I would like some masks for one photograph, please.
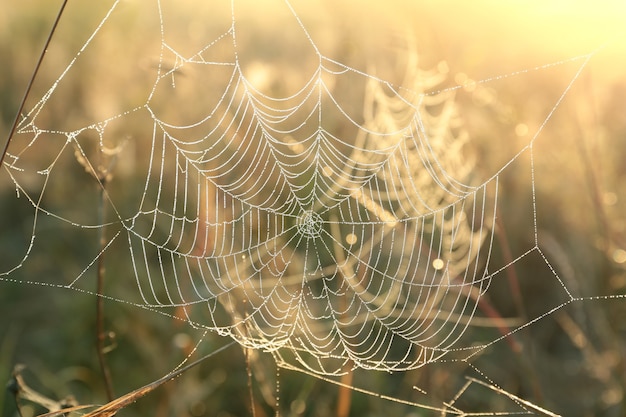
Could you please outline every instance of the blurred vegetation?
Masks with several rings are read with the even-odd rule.
[[[626,323],[626,298],[597,299],[593,297],[626,294],[626,88],[624,49],[617,35],[608,36],[609,45],[595,55],[544,127],[543,123],[583,61],[578,60],[534,71],[536,66],[588,53],[594,47],[573,36],[573,32],[602,32],[615,21],[609,8],[605,20],[584,13],[553,17],[528,11],[499,9],[500,22],[487,22],[480,11],[472,15],[460,5],[397,4],[394,10],[371,4],[369,9],[347,2],[313,11],[304,7],[303,20],[314,28],[327,21],[340,30],[330,34],[318,29],[316,41],[327,55],[367,71],[366,57],[397,46],[406,26],[414,31],[421,67],[446,69],[449,85],[463,85],[456,97],[471,143],[467,150],[476,163],[476,177],[488,178],[502,168],[490,271],[506,266],[537,244],[539,248],[496,275],[485,299],[501,317],[527,323],[566,301],[568,296],[542,256],[546,258],[573,297],[585,299],[570,304],[511,335],[472,360],[473,365],[508,392],[565,416],[626,416]],[[25,363],[27,384],[41,393],[57,400],[72,394],[81,404],[102,404],[106,398],[95,349],[95,296],[61,288],[81,273],[80,266],[99,251],[97,230],[58,227],[53,218],[39,217],[37,238],[54,244],[33,248],[27,265],[0,281],[0,381],[10,381],[14,364]],[[66,131],[86,120],[103,120],[122,109],[141,104],[147,94],[142,78],[152,62],[133,62],[138,55],[159,59],[160,31],[145,17],[128,13],[116,24],[129,29],[115,32],[100,45],[99,54],[78,64],[49,106],[46,123]],[[271,396],[275,395],[277,370],[269,355],[233,347],[219,353],[118,414],[126,416],[250,416],[251,391],[257,416],[273,415]],[[105,301],[105,323],[111,334],[107,356],[117,396],[164,376],[186,358],[200,339],[198,357],[224,346],[229,340],[132,305]],[[36,0],[8,4],[0,18],[0,142],[5,138],[58,4]],[[399,375],[356,371],[353,378],[362,389],[435,406],[454,397],[465,382],[466,363],[439,363]],[[77,52],[111,4],[70,3],[27,107],[32,107]],[[341,391],[336,385],[292,371],[280,370],[280,416],[335,416]],[[32,205],[24,198],[15,198],[15,188],[3,169],[0,185],[0,272],[20,263],[32,235]],[[81,224],[96,223],[98,190],[82,165],[69,158],[55,167],[67,170],[47,186],[57,202],[72,201],[75,211],[65,214]],[[354,391],[349,415],[356,416],[406,415],[429,416],[435,413]],[[107,260],[106,294],[135,294],[137,286],[129,273],[128,248],[116,241]],[[128,211],[134,210],[133,190],[142,188],[141,179],[131,178],[138,149],[127,148],[127,156],[119,161],[110,186],[118,201],[128,195]],[[478,389],[469,391],[456,403],[462,409],[511,409],[512,402],[504,396]],[[35,158],[43,167],[66,139],[50,137],[49,149],[37,148]],[[18,416],[9,392],[0,398],[2,416]],[[286,53],[293,66],[280,69],[286,77],[311,63]],[[543,31],[535,32],[513,16],[536,18]],[[280,25],[281,14],[259,24],[260,29]],[[498,329],[488,328],[481,336],[487,341],[499,337]],[[470,82],[520,71],[528,71],[478,84]],[[136,136],[144,134],[140,123],[125,130]],[[539,132],[532,149],[513,159]],[[46,412],[24,407],[23,416]],[[185,37],[169,41],[183,49]],[[546,27],[561,28],[565,34],[548,32]],[[568,29],[567,23],[576,22],[578,30]],[[192,2],[181,2],[181,7],[194,7]],[[113,59],[117,65],[98,66]],[[429,393],[423,396],[413,385]],[[571,40],[564,48],[563,37]]]

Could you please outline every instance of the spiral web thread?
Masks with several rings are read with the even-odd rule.
[[[57,91],[123,7],[116,1],[84,45],[23,120],[5,160],[4,172],[10,177],[19,198],[27,198],[33,209],[32,236],[21,260],[0,273],[2,281],[28,281],[18,275],[37,247],[41,215],[61,228],[90,232],[107,228],[107,243],[63,283],[42,281],[36,283],[90,292],[86,282],[99,257],[121,246],[131,268],[124,273],[136,282],[134,295],[99,294],[104,297],[182,319],[194,326],[232,337],[244,347],[272,352],[279,366],[299,370],[327,379],[346,373],[347,368],[381,371],[404,371],[447,360],[468,361],[488,347],[577,300],[553,270],[554,278],[563,290],[563,301],[547,308],[544,314],[498,337],[478,343],[467,338],[473,328],[489,321],[480,312],[480,302],[496,275],[531,253],[538,253],[552,270],[536,240],[532,248],[495,272],[490,267],[500,175],[523,154],[532,154],[534,142],[592,55],[571,59],[580,65],[529,144],[486,181],[473,174],[475,165],[463,152],[468,139],[455,103],[456,87],[445,87],[445,70],[419,71],[416,54],[406,53],[402,78],[391,82],[373,74],[379,69],[363,71],[324,55],[291,4],[285,3],[310,52],[294,88],[284,88],[261,61],[247,60],[239,38],[236,1],[222,31],[207,38],[195,50],[182,52],[169,43],[168,1],[154,1],[149,8],[158,18],[158,61],[146,72],[151,83],[139,103],[93,122],[66,129],[57,126],[47,114]],[[52,195],[68,166],[86,172],[104,193],[107,218],[93,223],[94,213],[80,214],[65,210]],[[522,412],[549,412],[510,396]],[[460,414],[453,401],[435,409]],[[478,82],[485,83],[541,69],[533,69]],[[128,126],[152,126],[139,133]],[[355,95],[362,107],[352,105]],[[56,151],[40,154],[45,147]]]

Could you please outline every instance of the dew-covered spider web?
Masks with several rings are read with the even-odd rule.
[[[110,305],[148,312],[166,322],[185,323],[191,334],[217,335],[234,340],[251,355],[269,353],[277,367],[408,407],[414,415],[559,415],[565,408],[555,399],[546,399],[532,390],[546,382],[535,376],[543,363],[534,362],[524,338],[543,321],[558,323],[537,337],[560,333],[574,361],[593,345],[586,305],[596,303],[624,304],[623,289],[590,291],[577,281],[554,235],[540,231],[555,213],[542,210],[538,187],[560,181],[541,172],[537,147],[550,140],[549,127],[599,50],[490,73],[476,79],[452,70],[445,57],[424,63],[410,25],[350,26],[368,10],[296,1],[255,2],[234,0],[216,2],[149,0],[68,6],[3,161],[2,197],[18,214],[20,224],[2,258],[0,287],[42,285],[52,299],[60,291],[86,297],[98,295]],[[498,91],[546,74],[556,80],[545,89],[541,105],[523,113],[506,106],[535,91]],[[596,370],[609,373],[600,389],[607,409],[622,401],[621,385],[606,365]],[[511,386],[500,372],[511,361],[519,362],[537,384]],[[524,229],[527,240],[508,245],[506,231]],[[616,265],[623,265],[625,252],[615,243],[608,249]],[[374,384],[379,375],[392,376],[398,391]],[[97,289],[95,276],[106,267],[106,284]]]

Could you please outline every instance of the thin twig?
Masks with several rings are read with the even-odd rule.
[[[26,101],[29,95],[37,75],[55,32],[68,0],[64,0],[58,13],[44,46],[28,84],[26,90],[16,114],[4,148],[0,156],[0,168],[2,165],[12,139],[15,133],[25,106]]]
[[[106,335],[104,327],[104,298],[100,296],[104,290],[105,268],[105,250],[107,245],[106,232],[106,226],[100,226],[98,233],[99,237],[100,253],[97,264],[97,288],[96,292],[98,296],[96,298],[96,341],[97,355],[103,378],[108,402],[114,399],[113,385],[111,373],[105,358],[105,343]],[[100,225],[104,225],[106,220],[105,206],[107,175],[105,171],[100,177],[100,188],[98,206],[98,213]]]
[[[353,383],[354,372],[352,368],[353,366],[351,361],[349,361],[344,364],[343,370],[344,372],[340,380],[337,405],[336,409],[337,417],[346,417],[350,414],[352,398],[352,391],[351,387]]]
[[[512,252],[507,235],[504,222],[501,214],[496,217],[496,225],[495,232],[504,260],[508,266],[505,271],[512,297],[518,316],[526,320],[527,318],[527,313],[525,308],[519,279],[515,267]]]
[[[337,417],[346,417],[349,415],[352,403],[352,387],[354,373],[352,359],[345,362],[342,369],[343,373],[340,380],[336,412]],[[344,270],[346,268],[339,265],[346,265],[345,256],[342,248],[338,245],[334,243],[333,247],[335,258],[337,262],[337,272],[342,278],[337,285],[341,286],[341,283],[346,281]],[[345,315],[348,309],[348,304],[346,298],[346,293],[340,299],[340,323],[344,322]],[[332,216],[331,227],[331,234],[339,239],[341,235],[338,225],[338,219]],[[337,288],[338,293],[341,293],[340,288]]]
[[[529,320],[525,305],[519,278],[514,264],[514,260],[507,233],[505,226],[505,222],[501,213],[496,219],[496,227],[495,231],[505,264],[509,266],[505,271],[513,303],[517,311],[517,315],[525,321]],[[522,338],[527,343],[515,343],[520,348],[515,352],[520,360],[521,367],[525,370],[534,395],[539,401],[543,400],[543,392],[538,375],[527,354],[523,352],[523,346],[530,346],[530,336],[528,332],[528,328],[523,328],[517,337]]]
[[[256,409],[255,405],[253,389],[252,384],[252,373],[250,361],[250,348],[244,347],[243,349],[245,358],[247,374],[247,381],[249,398],[250,402],[250,406],[252,417],[256,417]]]

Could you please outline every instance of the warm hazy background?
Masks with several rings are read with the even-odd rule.
[[[292,2],[322,54],[368,72],[372,63],[391,78],[394,66],[385,61],[390,51],[414,45],[424,69],[436,68],[448,76],[448,86],[468,84],[457,93],[460,112],[472,139],[467,150],[476,160],[476,174],[486,179],[507,163],[539,132],[534,147],[539,246],[568,287],[587,300],[564,309],[519,333],[516,341],[525,347],[521,353],[500,345],[479,366],[499,378],[506,390],[566,416],[626,416],[626,299],[591,301],[591,297],[626,294],[626,40],[626,4],[622,1],[389,1],[348,1]],[[84,404],[104,401],[93,344],[94,336],[93,299],[74,292],[0,281],[0,385],[9,378],[14,363],[27,363],[31,385],[56,398],[72,393]],[[48,122],[65,131],[87,120],[101,120],[145,99],[142,71],[158,60],[159,33],[152,16],[129,12],[99,47],[104,49],[78,66],[50,106]],[[117,335],[117,346],[109,356],[118,395],[164,375],[184,357],[192,331],[156,315],[112,303],[107,308],[109,326]],[[249,413],[246,362],[240,350],[233,348],[216,363],[206,363],[119,415],[192,416],[237,416]],[[59,3],[37,0],[6,0],[0,14],[0,146],[4,141]],[[288,31],[289,10],[269,2],[247,0],[236,4],[252,38],[277,40],[272,49],[250,51],[250,75],[273,78],[279,70],[287,88],[316,62],[301,33]],[[492,262],[504,264],[532,247],[534,239],[529,153],[524,154],[501,175],[499,242]],[[527,320],[560,303],[554,276],[538,258],[515,265],[515,284],[504,279],[490,290],[489,300],[502,317],[520,318],[512,299],[519,294]],[[27,107],[32,106],[72,58],[111,2],[70,2]],[[325,416],[335,414],[337,387],[285,371],[282,382],[284,393],[281,415]],[[31,234],[27,226],[30,207],[16,201],[14,189],[2,172],[0,184],[0,272],[14,264]],[[369,376],[368,388],[439,405],[457,391],[459,382],[448,368],[410,372],[393,393],[383,376]],[[206,28],[202,22],[223,21],[230,11],[213,9],[207,0],[168,3],[173,25],[181,25],[181,35],[170,40],[181,50]],[[434,415],[421,410],[354,393],[351,416]],[[64,252],[80,251],[82,244],[67,236],[52,255],[26,270],[45,275],[19,279],[62,281]],[[536,68],[589,54],[592,58],[548,123],[540,128],[581,65],[582,59]],[[271,412],[262,397],[275,388],[258,377],[274,378],[274,369],[266,374],[257,369],[257,417]],[[10,396],[0,397],[0,413],[17,416]],[[467,407],[502,408],[496,396],[493,405],[473,397]],[[418,385],[434,395],[425,400],[409,386]],[[193,10],[194,26],[182,20]],[[178,22],[171,4],[181,9]],[[263,60],[270,65],[260,68],[253,63]],[[471,80],[491,80],[472,87]],[[132,282],[118,284],[132,292]],[[124,8],[140,2],[126,0]]]

